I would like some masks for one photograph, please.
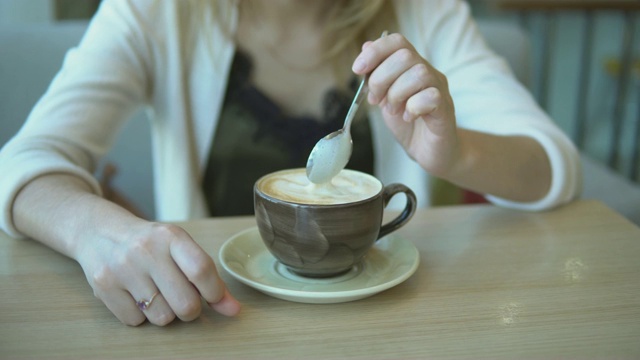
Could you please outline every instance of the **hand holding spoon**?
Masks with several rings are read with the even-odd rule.
[[[367,84],[369,75],[367,73],[363,78],[358,88],[353,101],[346,116],[343,128],[331,133],[319,140],[310,153],[306,166],[306,174],[310,181],[314,183],[319,184],[328,182],[343,169],[344,169],[350,158],[353,146],[350,130],[351,124],[356,113],[366,95],[368,89]],[[388,31],[384,31],[381,37],[385,37]]]

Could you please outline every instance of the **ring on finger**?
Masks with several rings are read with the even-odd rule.
[[[148,300],[144,299],[138,300],[136,302],[137,307],[142,311],[147,310],[151,305],[153,301],[159,293],[157,290]]]

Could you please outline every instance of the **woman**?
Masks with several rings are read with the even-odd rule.
[[[179,227],[140,219],[121,207],[100,197],[100,185],[91,175],[100,156],[108,150],[118,128],[138,106],[147,106],[152,113],[157,220],[172,221],[250,212],[250,187],[259,175],[278,168],[302,166],[315,141],[341,125],[359,75],[369,74],[369,107],[354,125],[354,152],[350,167],[373,173],[385,182],[401,181],[414,189],[422,206],[429,203],[428,175],[440,177],[460,186],[484,194],[495,204],[526,210],[547,210],[575,198],[579,187],[578,157],[574,147],[513,77],[503,61],[486,48],[464,3],[458,0],[410,1],[377,1],[273,0],[209,1],[105,0],[78,47],[68,54],[62,69],[17,136],[0,151],[2,226],[10,235],[32,237],[78,261],[97,297],[125,324],[138,325],[146,320],[164,326],[177,317],[187,322],[200,316],[202,298],[221,314],[234,315],[241,309],[218,276],[212,259]],[[389,36],[378,38],[383,30],[390,30]]]

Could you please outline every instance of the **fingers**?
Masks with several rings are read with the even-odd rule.
[[[354,72],[362,74],[370,72],[368,83],[369,90],[368,101],[372,104],[378,104],[384,107],[385,112],[390,115],[399,116],[406,121],[412,121],[421,116],[428,115],[441,108],[442,99],[448,92],[448,87],[445,76],[440,73],[418,54],[414,47],[400,34],[393,34],[364,44],[361,52],[354,62],[353,68]]]
[[[175,311],[172,308],[167,302],[160,291],[144,290],[146,291],[138,291],[138,293],[144,292],[144,295],[140,294],[137,295],[131,294],[130,298],[130,302],[132,302],[138,311],[142,313],[153,325],[164,326],[169,324],[175,319],[176,315]]]
[[[218,302],[222,297],[225,289],[224,285],[218,276],[215,266],[212,259],[194,242],[173,242],[170,248],[171,256],[180,270],[186,277],[187,280],[197,288],[201,296],[208,302]]]
[[[390,34],[373,41],[369,41],[363,44],[361,53],[356,58],[352,67],[352,70],[357,74],[363,75],[372,72],[384,60],[397,50],[404,48],[413,49],[412,45],[400,34]]]
[[[368,83],[369,89],[368,99],[371,104],[377,104],[386,97],[388,92],[392,85],[403,78],[407,79],[409,72],[416,72],[411,70],[416,64],[425,65],[420,63],[420,59],[415,52],[405,48],[396,51],[391,54],[370,74]],[[416,81],[411,82],[416,83]]]
[[[238,313],[240,306],[237,300],[231,296],[222,280],[219,276],[214,263],[210,256],[194,242],[179,242],[171,244],[171,254],[173,259],[181,271],[186,277],[190,284],[193,284],[194,289],[217,311],[224,315],[232,316]]]
[[[151,276],[157,287],[162,295],[159,299],[165,300],[168,308],[174,315],[184,321],[191,321],[197,318],[201,312],[201,301],[198,292],[176,265],[170,261],[165,261],[162,266],[151,271]],[[146,312],[146,314],[159,316],[161,314],[155,314]],[[154,302],[154,308],[149,310],[158,310]],[[164,304],[158,302],[159,307]],[[148,319],[153,322],[152,316]]]
[[[235,316],[240,312],[241,308],[239,303],[226,289],[223,297],[216,303],[210,303],[209,305],[216,311],[224,315],[229,316]]]
[[[430,88],[435,81],[432,74],[429,69],[425,64],[419,63],[414,65],[394,79],[386,93],[385,109],[389,114],[394,115],[402,114],[405,109],[405,104],[410,98],[415,96],[425,89]]]
[[[421,59],[411,44],[401,34],[390,34],[390,35],[365,43],[362,48],[361,52],[355,60],[352,69],[356,74],[371,74],[368,81],[369,89],[368,101],[372,104],[378,104],[383,98],[394,79],[399,76],[414,64]]]
[[[201,314],[203,297],[214,310],[224,315],[233,316],[239,312],[241,306],[228,292],[218,274],[213,260],[184,230],[176,226],[163,224],[153,224],[123,241],[109,242],[109,251],[95,251],[80,260],[95,294],[120,321],[131,326],[138,326],[147,319],[153,324],[161,326],[169,324],[177,317],[184,321],[194,320]]]
[[[109,310],[123,323],[130,326],[137,326],[145,322],[146,318],[145,314],[138,309],[130,294],[126,291],[120,289],[116,290],[112,290],[103,292],[96,291],[95,296],[102,301]]]
[[[152,323],[161,326],[166,325],[173,321],[176,315],[173,310],[165,300],[151,278],[141,271],[128,271],[118,274],[104,267],[93,279],[94,293],[120,321],[129,326],[137,326],[141,324],[147,319]],[[125,265],[118,268],[125,269]]]
[[[403,120],[407,122],[413,121],[419,117],[429,116],[438,117],[436,112],[439,108],[441,103],[441,92],[436,88],[432,87],[421,91],[412,96],[406,103],[405,110],[403,114]]]

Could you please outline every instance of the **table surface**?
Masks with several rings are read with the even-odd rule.
[[[377,358],[570,356],[575,357],[640,357],[640,228],[597,201],[579,201],[554,211],[539,213],[520,212],[486,205],[444,207],[419,210],[411,222],[397,233],[415,244],[420,254],[420,264],[415,274],[400,285],[365,299],[337,304],[305,304],[275,299],[237,281],[218,266],[232,293],[244,304],[240,316],[227,318],[208,309],[194,322],[177,321],[164,328],[146,323],[138,327],[128,327],[120,323],[93,295],[78,264],[33,241],[12,239],[0,234],[0,358],[29,357],[65,358],[154,357],[179,358],[196,357],[253,358],[276,357],[350,357]],[[235,233],[256,225],[253,216],[202,220],[180,223],[215,259],[222,244]]]

